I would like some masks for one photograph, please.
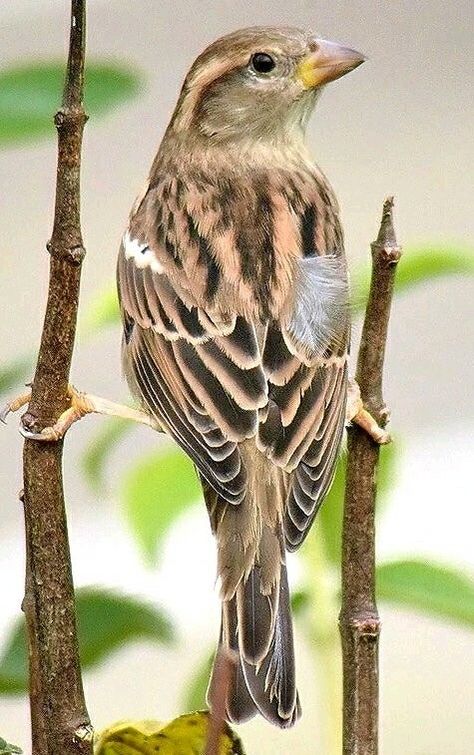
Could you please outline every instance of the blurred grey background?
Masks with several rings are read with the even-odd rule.
[[[116,250],[132,202],[145,177],[189,65],[204,46],[218,36],[239,27],[257,24],[291,24],[310,28],[364,51],[370,60],[356,72],[327,88],[309,128],[308,139],[315,157],[330,178],[340,200],[351,264],[366,258],[376,231],[383,197],[395,193],[398,236],[405,245],[423,241],[472,243],[473,239],[474,92],[472,75],[474,11],[473,2],[354,0],[350,2],[261,1],[154,0],[89,0],[88,57],[126,59],[143,73],[146,93],[106,118],[86,125],[83,170],[83,230],[88,253],[83,272],[82,302],[83,306],[114,277]],[[432,283],[398,299],[393,314],[386,368],[386,397],[392,410],[394,432],[403,440],[404,458],[398,488],[379,532],[379,553],[384,556],[418,553],[474,569],[472,494],[474,292],[472,281],[457,277]],[[91,716],[98,727],[122,717],[171,717],[192,662],[210,645],[217,632],[217,599],[213,592],[214,553],[203,511],[192,515],[178,527],[173,549],[166,552],[159,575],[146,572],[129,540],[115,501],[96,501],[81,481],[76,459],[98,419],[87,419],[67,436],[65,473],[76,584],[105,582],[161,599],[182,620],[189,654],[147,646],[129,647],[103,668],[85,677]],[[382,752],[409,755],[468,755],[473,752],[474,726],[472,715],[474,648],[469,632],[384,606],[381,657],[382,691]],[[51,231],[56,148],[54,139],[34,146],[0,152],[0,258],[1,286],[0,353],[2,361],[37,347],[45,303],[48,261],[44,247]],[[61,0],[16,0],[0,4],[0,65],[37,58],[63,57],[66,49],[69,3]],[[1,433],[2,548],[0,563],[2,594],[1,635],[19,608],[23,587],[22,517],[16,494],[21,486],[21,444],[15,417]],[[252,723],[242,731],[249,754],[321,752],[317,720],[318,700],[309,655],[300,641],[298,663],[305,709],[304,721],[290,732],[280,733]],[[127,393],[120,375],[119,332],[109,332],[92,343],[77,344],[72,381],[82,389],[120,400]],[[28,721],[25,700],[0,701],[0,734],[28,749]],[[177,547],[196,559],[195,584],[187,581]],[[114,456],[118,473],[131,449],[126,446]],[[145,430],[138,436],[145,449],[157,442]]]

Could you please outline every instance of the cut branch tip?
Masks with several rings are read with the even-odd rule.
[[[392,265],[396,264],[399,260],[403,251],[397,242],[393,219],[394,196],[390,196],[384,201],[381,221],[377,238],[371,245],[372,255],[387,264]]]

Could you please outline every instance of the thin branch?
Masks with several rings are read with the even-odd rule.
[[[27,547],[25,609],[29,644],[33,755],[92,755],[92,731],[84,700],[78,650],[73,587],[62,478],[62,442],[44,443],[27,439],[24,448],[24,501]],[[69,55],[62,107],[55,116],[58,138],[58,158],[54,225],[51,240],[47,246],[51,256],[48,300],[30,405],[22,420],[25,429],[36,432],[53,423],[68,406],[67,389],[75,335],[82,259],[85,255],[80,226],[80,172],[82,135],[86,117],[82,104],[85,48],[85,0],[72,0]]]
[[[36,615],[32,601],[33,591],[31,560],[30,536],[28,530],[28,519],[25,513],[26,568],[25,573],[25,594],[22,604],[22,609],[25,613],[28,645],[29,671],[29,687],[32,745],[32,753],[48,753],[41,702],[39,660],[35,640],[38,634],[36,622]],[[19,500],[24,504],[24,491],[20,490]]]
[[[347,472],[344,509],[342,556],[342,604],[340,620],[343,660],[343,755],[376,755],[378,751],[378,646],[380,623],[375,600],[375,528],[376,476],[380,447],[359,426],[349,428]],[[396,268],[402,252],[396,241],[392,218],[393,199],[389,198],[384,203],[382,219],[377,240],[372,245],[372,278],[358,358],[356,377],[364,406],[382,427],[387,423],[389,414],[382,397],[382,375],[389,318]]]

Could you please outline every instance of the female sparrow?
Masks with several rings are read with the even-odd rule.
[[[350,331],[347,274],[337,203],[328,182],[311,159],[304,143],[305,126],[323,86],[360,65],[362,54],[297,29],[253,28],[232,33],[209,46],[192,65],[153,165],[145,191],[135,203],[118,257],[118,285],[123,323],[123,362],[130,387],[146,412],[166,430],[193,460],[201,479],[213,533],[217,541],[222,610],[220,644],[238,655],[226,701],[227,719],[240,723],[258,712],[280,727],[290,727],[301,714],[295,683],[294,654],[285,553],[300,546],[332,481],[344,427],[347,391],[347,357]]]

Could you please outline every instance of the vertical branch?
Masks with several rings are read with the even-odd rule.
[[[35,638],[37,633],[36,617],[32,601],[33,595],[33,584],[32,579],[30,537],[28,530],[28,520],[25,515],[26,566],[25,573],[25,594],[22,605],[26,620],[26,630],[28,646],[30,712],[32,740],[32,752],[36,755],[48,752],[47,744],[42,712],[40,687],[39,658],[36,648]],[[23,489],[18,496],[24,506],[24,494]]]
[[[24,448],[24,501],[27,548],[25,610],[29,644],[33,755],[92,755],[91,728],[84,700],[77,641],[74,596],[62,478],[62,442],[45,443],[27,439]],[[62,106],[54,118],[58,134],[58,155],[54,225],[51,240],[47,246],[51,256],[48,299],[30,405],[22,420],[25,429],[36,432],[53,423],[68,406],[67,389],[75,335],[82,259],[85,255],[80,226],[80,170],[82,137],[86,116],[82,105],[85,49],[85,0],[72,0],[69,54]]]
[[[342,555],[342,604],[340,618],[343,660],[343,755],[376,755],[378,751],[378,646],[380,623],[375,600],[375,527],[376,477],[380,447],[359,426],[349,428],[347,472],[344,509]],[[402,252],[396,241],[392,218],[393,198],[385,200],[378,238],[372,245],[372,271],[371,284],[359,352],[356,375],[364,406],[383,427],[389,418],[382,396],[382,376],[388,325],[396,268]]]

